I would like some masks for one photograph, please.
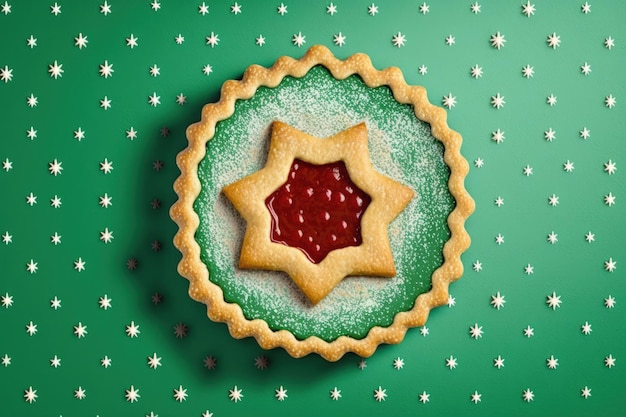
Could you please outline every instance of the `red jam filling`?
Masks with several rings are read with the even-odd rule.
[[[264,200],[271,215],[271,226],[270,237],[271,241],[300,249],[312,263],[319,263],[333,250],[351,246],[357,246],[362,243],[360,218],[372,200],[370,196],[360,189],[352,182],[343,161],[321,165],[317,165],[295,159],[291,166],[286,182]]]

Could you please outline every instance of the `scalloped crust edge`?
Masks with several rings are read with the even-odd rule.
[[[181,173],[173,185],[179,200],[170,208],[170,215],[180,228],[174,238],[174,245],[183,254],[178,266],[178,273],[189,280],[189,294],[192,299],[206,304],[208,317],[213,321],[226,323],[233,338],[254,337],[263,349],[283,348],[295,359],[315,352],[329,361],[336,361],[349,351],[363,357],[370,357],[380,344],[396,344],[402,341],[408,329],[424,325],[431,310],[448,302],[448,285],[462,276],[464,267],[459,256],[470,246],[470,238],[464,227],[465,222],[474,210],[474,202],[463,186],[470,167],[460,152],[462,136],[448,127],[446,110],[429,103],[425,88],[418,86],[408,86],[399,68],[391,67],[377,71],[366,54],[358,53],[340,61],[324,46],[317,45],[310,48],[300,60],[284,56],[279,58],[270,69],[253,64],[245,71],[242,80],[228,80],[222,85],[220,101],[203,106],[201,120],[187,127],[188,147],[178,154],[176,160]],[[205,156],[207,142],[214,136],[216,123],[233,115],[236,100],[251,98],[260,86],[276,87],[285,76],[302,77],[315,65],[325,66],[337,80],[341,80],[355,74],[361,77],[368,87],[388,86],[399,103],[413,105],[416,116],[421,120],[430,124],[432,135],[444,144],[444,159],[451,170],[448,187],[457,204],[446,220],[452,236],[443,246],[443,264],[433,273],[431,290],[418,296],[412,310],[398,313],[389,327],[373,327],[363,339],[342,336],[329,343],[315,336],[300,340],[287,330],[273,331],[263,319],[247,320],[239,305],[225,301],[220,287],[209,280],[209,271],[200,258],[200,247],[194,237],[200,219],[193,209],[193,205],[202,188],[197,173],[199,163]]]

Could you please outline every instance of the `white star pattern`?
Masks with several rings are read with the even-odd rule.
[[[38,329],[37,330],[37,325],[30,321],[26,326],[26,332],[30,335],[28,336],[32,336],[37,333]]]
[[[588,139],[590,136],[590,130],[585,127],[582,128],[584,129],[580,131],[580,137],[584,140]]]
[[[499,233],[495,238],[495,242],[499,245],[503,244],[504,242],[504,237],[503,235]]]
[[[561,41],[559,36],[554,32],[552,33],[554,34],[548,35],[546,42],[547,42],[549,47],[555,49],[560,46]]]
[[[499,50],[503,47],[506,42],[505,36],[503,35],[498,31],[496,34],[492,34],[490,38],[490,40],[491,46]]]
[[[137,402],[140,397],[139,391],[140,390],[136,389],[132,384],[129,389],[125,390],[125,397],[127,401],[132,403]]]
[[[491,300],[490,304],[495,308],[499,310],[503,307],[506,302],[505,297],[498,291],[496,294],[491,296]]]
[[[0,304],[7,309],[13,305],[13,296],[9,295],[8,291],[7,293],[6,291],[5,295],[1,296],[0,299]]]
[[[502,197],[498,196],[494,201],[494,204],[500,207],[503,205],[504,205],[504,201]]]
[[[534,273],[534,268],[531,264],[527,264],[524,268],[524,270],[525,274],[530,275]]]
[[[336,387],[334,387],[330,392],[330,396],[332,400],[337,401],[341,398],[341,390],[340,390]]]
[[[611,355],[613,354],[609,354],[609,356],[605,357],[604,362],[606,367],[610,369],[611,368],[616,365],[615,364],[616,359]]]
[[[554,131],[551,127],[546,131],[544,133],[544,137],[548,142],[552,142],[555,138],[556,140],[556,131]]]
[[[112,307],[111,303],[112,301],[112,299],[108,298],[107,294],[103,295],[105,296],[100,297],[98,301],[99,307],[105,310],[106,311],[107,309]]]
[[[260,46],[261,48],[266,42],[265,38],[261,33],[259,36],[255,38],[255,41],[256,45]]]
[[[58,368],[60,365],[61,367],[61,360],[56,354],[54,357],[50,359],[50,365],[55,368]]]
[[[275,391],[275,396],[278,401],[283,401],[288,397],[287,392],[288,391],[284,389],[282,385],[277,389]]]
[[[129,48],[133,49],[138,46],[138,39],[140,39],[136,37],[131,33],[126,39],[126,46],[131,47]]]
[[[31,48],[31,49],[37,46],[37,38],[36,38],[32,35],[31,34],[29,38],[27,38],[27,46]]]
[[[368,6],[368,14],[371,16],[375,16],[379,11],[377,6],[373,3],[372,4]]]
[[[82,32],[81,34],[80,32],[77,37],[74,38],[75,44],[75,46],[82,50],[84,48],[86,48],[89,41],[87,36],[83,36]]]
[[[558,234],[557,234],[553,231],[548,235],[547,239],[550,244],[554,244],[554,243],[558,242]]]
[[[477,260],[473,263],[472,267],[475,272],[479,272],[483,269],[482,264],[479,260]]]
[[[430,394],[429,394],[425,391],[423,391],[423,392],[419,394],[419,401],[423,404],[425,404],[430,401]]]
[[[500,369],[505,366],[504,363],[504,358],[501,357],[499,354],[497,358],[494,358],[494,367]]]
[[[609,162],[604,163],[604,171],[608,173],[610,175],[614,174],[617,168],[616,167],[616,163],[611,160],[607,161]]]
[[[155,64],[149,68],[149,72],[152,77],[156,77],[160,75],[160,68]]]
[[[535,5],[530,3],[530,1],[527,1],[526,4],[522,5],[522,13],[526,15],[527,17],[531,17],[531,15],[534,15],[536,8],[535,10]]]
[[[450,34],[445,39],[445,43],[449,46],[451,46],[455,44],[455,37]]]
[[[398,32],[398,33],[392,36],[392,42],[394,46],[399,48],[405,46],[406,38],[401,32]]]
[[[86,390],[84,390],[80,385],[74,392],[74,396],[76,399],[83,400],[86,396]]]
[[[449,308],[454,307],[456,304],[456,302],[455,298],[451,295],[449,295],[448,298],[447,304]]]
[[[555,106],[557,103],[557,97],[552,94],[546,98],[546,102],[551,106]]]
[[[587,14],[591,12],[591,5],[586,1],[582,6],[581,4],[581,9],[582,13]]]
[[[11,359],[6,353],[1,359],[0,357],[0,362],[3,366],[8,367],[10,364],[11,366]]]
[[[100,10],[100,13],[106,16],[110,13],[111,13],[111,7],[106,0],[105,0],[103,4],[99,6]]]
[[[450,357],[445,359],[446,363],[446,365],[445,366],[449,368],[451,370],[455,369],[458,365],[457,359],[455,358],[451,355]]]
[[[333,35],[333,40],[334,44],[340,47],[341,47],[345,44],[345,40],[346,38],[342,33],[342,32],[337,33],[339,34]]]
[[[112,205],[111,198],[106,192],[104,195],[99,197],[99,203],[103,208],[107,208]]]
[[[100,75],[106,79],[112,75],[114,71],[112,67],[113,67],[111,63],[110,65],[106,59],[104,63],[99,65],[99,71]]]
[[[153,369],[157,369],[158,366],[162,366],[161,361],[161,357],[157,357],[157,353],[153,353],[153,355],[148,357],[148,363],[149,367]]]
[[[522,68],[522,75],[526,78],[528,79],[533,77],[534,75],[534,67],[530,65],[527,65]]]
[[[548,199],[548,204],[552,206],[552,207],[556,207],[559,203],[559,197],[554,194],[551,195],[553,196],[549,196]]]
[[[26,402],[31,403],[35,402],[38,397],[36,389],[35,391],[31,385],[27,390],[24,390],[24,398]]]
[[[450,109],[456,105],[456,97],[451,95],[453,94],[451,93],[447,94],[449,95],[444,95],[442,99],[442,104],[449,109]]]
[[[428,5],[424,2],[423,4],[419,6],[419,10],[423,15],[427,14],[430,10]]]
[[[491,97],[491,104],[494,108],[499,109],[503,107],[506,103],[504,100],[505,97],[503,96],[498,92],[496,95]]]
[[[182,45],[184,43],[185,39],[183,35],[179,33],[174,39],[176,44],[178,45]]]
[[[106,157],[103,161],[103,162],[98,163],[100,164],[100,170],[103,171],[104,174],[110,174],[113,169],[113,165],[112,167],[113,162],[108,160]]]
[[[613,192],[609,192],[609,194],[604,196],[604,203],[610,207],[614,205],[616,197],[611,193]]]
[[[219,36],[219,35],[214,33],[212,31],[210,35],[206,37],[206,44],[212,47],[213,48],[218,45],[219,41],[220,41]]]
[[[418,71],[420,74],[421,75],[426,75],[428,71],[427,67],[425,65],[421,65],[418,69]]]
[[[357,366],[360,370],[364,370],[367,366],[367,361],[365,359],[361,359],[358,363]]]
[[[128,337],[133,338],[137,338],[140,333],[141,333],[139,329],[139,325],[136,325],[134,321],[130,321],[132,322],[128,325],[126,325],[125,331]]]
[[[75,261],[74,262],[74,269],[78,271],[79,272],[83,272],[81,271],[85,270],[85,266],[86,262],[83,261],[81,257],[80,257]]]
[[[609,94],[609,95],[605,97],[605,106],[610,109],[614,108],[616,104],[616,98],[611,94]]]
[[[84,338],[87,333],[87,326],[84,326],[81,321],[75,326],[73,326],[74,330],[74,333],[78,339],[83,338]]]
[[[554,370],[558,367],[558,359],[551,355],[549,359],[548,357],[546,360],[546,365],[549,369]]]
[[[590,231],[585,235],[585,240],[589,243],[593,243],[591,242],[595,241],[595,234]]]
[[[470,5],[470,9],[472,13],[477,14],[481,12],[481,5],[477,2],[474,3]]]
[[[49,65],[48,68],[49,66],[48,72],[50,73],[50,77],[51,77],[55,79],[61,78],[64,71],[62,68],[64,64],[59,64],[57,60],[55,60],[54,63]]]
[[[56,16],[58,16],[60,13],[61,15],[61,5],[59,5],[56,1],[54,4],[50,6],[51,11],[50,12]]]
[[[287,6],[283,3],[282,3],[277,7],[278,15],[279,13],[282,17],[283,16],[288,13],[287,8]]]
[[[563,164],[563,168],[565,172],[571,173],[574,169],[574,163],[569,160],[568,160]]]
[[[202,4],[198,6],[198,13],[204,16],[209,13],[209,6],[205,3],[207,2],[202,2]]]
[[[592,72],[591,67],[586,61],[581,67],[581,73],[585,75],[586,76],[590,74]]]
[[[476,322],[475,325],[471,326],[470,327],[470,336],[476,340],[477,340],[483,336],[483,326],[479,326]]]
[[[582,325],[581,326],[581,332],[585,335],[589,335],[592,331],[591,324],[587,323],[589,322],[587,321]]]
[[[12,80],[13,76],[13,69],[12,69],[5,65],[5,67],[4,68],[0,68],[0,80],[5,82],[6,83],[7,83]]]
[[[213,72],[212,66],[208,64],[207,63],[203,68],[202,70],[203,74],[208,76],[209,75]]]
[[[425,336],[429,335],[429,328],[425,326],[422,326],[420,329],[420,334],[425,337]]]
[[[183,388],[184,387],[180,384],[178,389],[174,389],[174,393],[173,395],[176,401],[181,402],[185,401],[186,400],[188,395],[187,393],[187,389]]]
[[[154,107],[159,106],[157,105],[161,104],[160,100],[160,96],[157,95],[155,91],[150,97],[149,95],[148,102],[149,104]]]
[[[337,6],[333,3],[331,2],[326,8],[326,12],[332,16],[334,16],[335,13],[337,13]]]
[[[534,328],[531,328],[530,325],[523,329],[524,337],[525,335],[528,339],[529,338],[533,336],[534,336]]]
[[[549,307],[555,310],[560,307],[562,302],[561,300],[561,296],[558,296],[555,291],[552,294],[547,296],[546,303]]]
[[[3,5],[0,6],[0,13],[4,13],[6,17],[10,12],[11,14],[11,4],[10,6],[6,0]]]
[[[404,361],[402,358],[398,357],[393,361],[393,367],[397,370],[401,370],[404,366]]]
[[[54,161],[49,163],[49,168],[50,174],[54,175],[56,178],[56,176],[61,174],[63,169],[62,164],[62,162],[59,162],[55,157]]]
[[[31,108],[36,107],[38,103],[38,99],[31,93],[29,97],[27,97],[27,105]]]
[[[74,130],[74,138],[80,142],[81,140],[85,138],[85,130],[84,132],[80,126],[75,132]]]
[[[59,208],[62,204],[61,198],[56,195],[50,200],[50,202],[51,206],[55,208]]]
[[[525,390],[524,390],[522,394],[523,400],[527,402],[530,402],[534,400],[534,395],[533,391],[529,388]]]
[[[51,239],[51,243],[55,245],[61,244],[61,238],[63,237],[56,232],[49,238]]]
[[[297,32],[299,33],[293,35],[292,39],[292,43],[296,46],[298,47],[302,47],[306,42],[305,38],[307,37],[301,34],[301,32]]]
[[[100,240],[101,240],[106,244],[110,243],[112,241],[113,237],[112,231],[108,231],[110,230],[107,228],[105,228],[105,230],[100,232]]]
[[[55,308],[53,309],[56,310],[59,308],[61,308],[61,300],[56,296],[51,300],[50,301],[51,308]]]
[[[138,134],[138,132],[131,126],[129,130],[126,131],[126,137],[132,141],[133,140],[137,138]]]
[[[182,105],[186,104],[187,100],[187,98],[184,94],[180,93],[181,94],[177,95],[176,100],[177,104]]]
[[[151,7],[153,11],[158,11],[159,9],[160,11],[161,5],[157,0],[153,0],[151,4]]]
[[[615,45],[615,41],[611,36],[607,36],[609,37],[605,38],[604,44],[607,49],[611,50]]]
[[[492,136],[491,139],[498,144],[502,143],[505,139],[504,131],[502,131],[498,128],[495,132],[492,132]]]
[[[589,399],[587,398],[591,396],[591,389],[586,386],[585,387],[581,389],[581,396],[585,399]]]
[[[109,110],[107,109],[111,108],[111,101],[113,101],[107,98],[109,97],[105,96],[101,99],[99,100],[100,104],[100,107],[104,109],[105,110]]]
[[[471,68],[470,73],[473,78],[477,79],[483,76],[483,68],[478,66],[478,64],[477,64]]]
[[[101,362],[101,366],[105,368],[106,369],[111,366],[112,361],[111,360],[108,356],[105,355],[100,361]]]
[[[12,243],[12,235],[10,235],[8,231],[4,231],[6,232],[2,235],[2,242],[6,244],[4,245],[8,245],[10,243]]]
[[[383,389],[380,385],[378,388],[374,390],[374,397],[376,401],[380,402],[385,401],[387,396],[386,389]]]
[[[484,160],[482,158],[478,158],[474,161],[474,165],[478,168],[482,168],[484,165]]]
[[[609,272],[612,273],[616,268],[616,264],[617,262],[613,260],[612,256],[611,258],[604,262],[604,269]]]
[[[38,269],[38,263],[32,259],[27,263],[26,267],[27,271],[31,273],[32,274],[36,273]]]
[[[615,299],[613,296],[609,295],[608,297],[604,299],[604,302],[605,308],[610,309],[614,308],[616,303]]]
[[[239,389],[236,384],[233,388],[229,390],[229,397],[232,402],[236,403],[242,400],[243,396],[244,396],[242,393],[242,389]]]
[[[27,131],[27,137],[32,140],[37,137],[37,129],[36,131],[32,125]]]
[[[475,404],[477,404],[481,401],[481,397],[483,395],[477,392],[479,391],[473,391],[475,392],[471,394],[470,401],[471,401]]]

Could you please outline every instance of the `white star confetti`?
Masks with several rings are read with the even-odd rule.
[[[504,199],[502,197],[498,196],[493,203],[499,207],[502,207],[500,206],[504,205]]]
[[[54,299],[50,300],[50,305],[52,309],[53,307],[55,311],[56,310],[59,308],[61,308],[61,300],[56,296],[55,295]]]
[[[156,77],[160,75],[160,68],[155,64],[149,68],[149,72],[152,77]]]
[[[180,93],[180,94],[176,96],[176,102],[177,104],[182,106],[182,105],[186,104],[187,100],[187,98],[184,94]]]
[[[107,208],[111,205],[112,205],[111,201],[111,197],[106,193],[104,195],[99,197],[99,203],[103,208]]]
[[[479,326],[476,322],[474,326],[470,326],[470,330],[469,332],[471,337],[477,340],[482,337],[483,333],[483,326]]]
[[[491,296],[491,300],[490,304],[495,308],[499,310],[503,307],[506,302],[505,297],[498,291],[496,294]]]
[[[133,49],[138,46],[138,39],[140,39],[136,37],[131,33],[126,39],[126,46],[131,47],[129,48]]]
[[[429,335],[429,328],[425,326],[422,326],[420,329],[420,334],[424,337],[428,335]]]
[[[373,3],[372,4],[368,6],[368,14],[371,16],[375,16],[379,11],[377,6]]]
[[[548,36],[546,41],[548,44],[548,46],[554,49],[555,49],[560,46],[561,41],[559,36],[554,32],[553,34],[549,35]]]
[[[522,13],[526,15],[527,17],[531,17],[531,15],[534,15],[536,8],[535,10],[535,5],[530,3],[530,1],[527,1],[527,3],[523,5],[522,6]]]
[[[33,274],[37,272],[38,268],[38,262],[34,262],[34,261],[32,258],[26,265],[26,269],[29,273]]]
[[[423,15],[427,14],[430,10],[428,5],[424,2],[423,4],[419,6],[419,10]]]
[[[204,16],[209,13],[209,6],[205,3],[207,2],[202,2],[202,4],[198,6],[198,13]]]
[[[552,206],[552,207],[556,207],[559,203],[559,197],[554,194],[548,198],[548,204]]]
[[[458,365],[457,359],[455,358],[451,355],[450,357],[445,359],[446,363],[446,365],[445,366],[449,368],[451,370],[455,369]]]
[[[528,79],[534,76],[534,67],[530,65],[527,65],[522,68],[522,75],[526,78]]]
[[[525,274],[530,275],[534,273],[534,268],[531,264],[527,264],[524,268],[524,270]]]
[[[421,65],[418,69],[418,71],[420,74],[421,75],[426,75],[428,71],[427,67],[425,65]]]
[[[334,16],[335,13],[337,13],[337,6],[333,3],[331,2],[326,8],[326,12],[332,16]]]
[[[589,14],[591,11],[591,5],[586,1],[582,6],[581,4],[581,9],[582,13],[587,14]]]
[[[502,131],[498,128],[495,132],[492,132],[492,137],[490,138],[498,144],[502,143],[505,139],[504,131]]]
[[[112,299],[108,298],[107,294],[106,294],[99,298],[98,303],[100,308],[105,310],[105,311],[112,307]]]
[[[610,369],[611,368],[616,365],[615,364],[616,359],[611,355],[613,354],[609,354],[609,356],[605,357],[604,362],[606,367]]]
[[[148,101],[149,104],[154,107],[159,106],[157,105],[161,104],[160,100],[160,96],[157,95],[156,92],[153,92],[153,94],[149,96]]]
[[[139,329],[139,325],[136,325],[134,321],[131,321],[131,323],[125,327],[125,331],[128,337],[133,338],[137,338],[140,333],[141,333]]]
[[[341,390],[340,390],[336,387],[334,387],[333,390],[330,391],[330,396],[332,400],[337,401],[341,398]]]
[[[610,207],[614,205],[616,197],[611,193],[613,192],[609,192],[609,194],[604,196],[604,203],[608,206]]]
[[[606,107],[610,109],[614,108],[616,104],[616,98],[611,94],[608,95],[610,96],[606,96],[604,102]]]
[[[499,233],[495,238],[495,242],[499,245],[503,244],[504,242],[504,237],[503,235]]]
[[[288,397],[287,392],[288,391],[284,389],[282,385],[277,389],[275,391],[275,396],[278,401],[283,401]]]
[[[557,97],[552,94],[546,98],[546,101],[551,107],[556,105],[557,103]]]
[[[8,291],[7,293],[6,291],[5,295],[1,296],[0,299],[0,304],[7,309],[13,305],[13,296],[9,295]]]
[[[4,13],[5,15],[5,16],[11,13],[11,4],[10,6],[6,0],[3,5],[0,6],[0,13]]]
[[[478,168],[482,168],[484,165],[484,160],[482,158],[478,158],[474,161],[474,165]]]
[[[401,370],[404,366],[404,361],[402,358],[398,357],[393,361],[393,367],[397,370]]]
[[[81,321],[75,326],[73,326],[74,330],[74,333],[78,339],[83,338],[84,338],[87,333],[87,326],[84,326]]]
[[[608,173],[607,174],[611,175],[614,174],[617,168],[616,167],[616,163],[611,160],[610,160],[606,163],[604,163],[604,171]]]
[[[281,3],[277,8],[277,12],[282,16],[283,16],[288,13],[287,8],[287,6],[283,3]]]
[[[557,234],[553,231],[548,235],[547,239],[549,243],[553,244],[557,242],[558,242],[558,234]]]
[[[50,12],[56,16],[57,16],[62,13],[61,10],[61,5],[60,5],[56,2],[51,6],[50,7],[51,11]]]
[[[589,399],[587,398],[591,396],[591,389],[586,386],[585,387],[581,389],[581,396],[585,399]]]
[[[534,400],[534,395],[533,391],[529,388],[525,390],[524,390],[522,394],[523,400],[527,402],[530,402]]]
[[[12,80],[13,76],[13,69],[12,69],[5,65],[5,67],[4,68],[0,68],[0,80],[5,82],[6,83],[7,83]]]
[[[178,389],[174,389],[174,393],[173,395],[176,401],[181,402],[185,401],[186,400],[188,395],[187,393],[187,389],[183,388],[184,387],[180,384]]]
[[[470,9],[472,13],[477,14],[481,12],[481,5],[477,2],[474,3],[470,5]]]
[[[50,359],[50,366],[55,368],[55,369],[61,366],[61,360],[56,354],[54,357]]]
[[[365,359],[361,359],[358,363],[357,366],[360,370],[364,370],[367,366],[367,361]]]
[[[104,109],[105,110],[109,110],[107,109],[111,108],[111,104],[112,100],[108,99],[107,95],[106,97],[105,95],[104,98],[99,100],[100,104],[100,107]]]
[[[452,95],[452,93],[447,94],[449,95],[444,95],[442,99],[442,103],[445,107],[449,109],[453,108],[456,104],[456,97]]]
[[[31,48],[31,49],[37,46],[37,38],[36,38],[32,35],[31,34],[29,38],[27,38],[27,46]]]
[[[479,260],[477,260],[473,263],[472,267],[475,272],[479,272],[483,269],[482,264]]]
[[[212,47],[213,48],[218,45],[219,41],[220,41],[219,36],[219,35],[214,33],[212,31],[210,35],[206,37],[206,44]]]
[[[100,13],[106,16],[110,13],[111,13],[111,7],[106,0],[105,0],[103,4],[99,6],[100,10]]]
[[[590,231],[585,235],[585,240],[589,243],[593,243],[591,242],[595,241],[595,234]]]
[[[490,38],[490,40],[491,46],[499,50],[503,47],[506,42],[505,36],[503,35],[498,31],[496,34],[492,34]]]
[[[430,394],[429,394],[425,391],[423,391],[423,392],[419,394],[419,401],[423,404],[425,404],[430,401],[429,400]]]
[[[386,393],[386,389],[383,389],[380,385],[378,388],[374,390],[374,397],[376,401],[381,402],[386,400],[387,395]]]
[[[36,389],[35,391],[31,385],[28,389],[29,390],[24,390],[24,398],[26,402],[31,403],[35,402],[38,397]]]
[[[612,273],[616,268],[616,264],[617,262],[612,259],[612,257],[605,261],[604,264],[604,269],[609,272]]]
[[[481,400],[481,396],[483,395],[477,392],[479,391],[476,391],[470,395],[470,401],[477,405]]]
[[[129,130],[126,131],[126,137],[132,141],[133,140],[137,138],[138,134],[138,132],[131,126]]]
[[[55,79],[62,77],[64,70],[62,69],[63,65],[64,64],[59,64],[57,60],[55,60],[53,64],[49,64],[48,68],[49,66],[48,72],[50,73],[50,77],[52,77]]]
[[[62,236],[58,235],[58,233],[56,232],[49,238],[51,239],[51,243],[55,245],[61,244],[61,240]]]
[[[546,299],[546,303],[548,307],[553,309],[554,310],[555,310],[560,307],[562,302],[561,300],[561,296],[558,296],[555,291],[552,294],[547,296]]]
[[[496,95],[491,97],[491,104],[494,108],[499,109],[503,107],[506,103],[504,100],[505,97],[500,95],[499,91]]]
[[[615,45],[615,41],[611,36],[607,36],[609,37],[605,38],[604,44],[607,49],[611,50]]]
[[[399,48],[405,46],[406,38],[401,32],[398,32],[398,33],[392,36],[392,41],[393,45]]]
[[[176,44],[178,45],[182,45],[184,43],[185,39],[183,35],[179,33],[174,39]]]
[[[244,395],[242,393],[242,389],[238,389],[238,388],[236,384],[232,389],[229,390],[229,394],[228,394],[231,401],[235,403],[241,401]]]
[[[548,142],[552,142],[555,138],[556,140],[556,131],[554,131],[551,127],[546,131],[544,131],[544,137]]]
[[[105,355],[100,361],[101,362],[101,366],[105,368],[105,369],[111,366],[111,362],[112,362],[110,358],[109,357]]]
[[[615,299],[613,296],[609,295],[608,297],[604,299],[604,302],[605,308],[610,309],[614,308],[616,303]]]
[[[108,160],[109,159],[105,158],[104,161],[99,163],[100,165],[100,169],[105,175],[111,173],[112,169],[113,171],[113,165],[112,167],[113,162]]]
[[[585,127],[579,133],[581,138],[584,140],[585,140],[590,137],[590,130]]]
[[[55,208],[59,208],[62,204],[61,198],[56,195],[50,200],[50,205]]]
[[[84,132],[80,126],[76,131],[72,132],[74,133],[74,139],[78,140],[79,142],[83,140],[81,139],[84,139],[86,134],[85,131]]]
[[[334,44],[340,47],[341,47],[345,44],[345,40],[346,38],[342,33],[342,32],[337,33],[339,34],[333,35],[333,40]]]
[[[153,11],[157,11],[160,10],[161,6],[161,5],[157,0],[153,0],[150,4]]]
[[[266,42],[265,36],[264,38],[262,34],[260,34],[259,37],[255,38],[255,41],[256,45],[260,46],[261,48]]]
[[[26,132],[27,137],[32,141],[33,140],[37,137],[37,129],[36,131],[32,125]]]
[[[75,46],[82,50],[84,48],[86,48],[89,41],[87,36],[83,36],[82,32],[81,34],[80,32],[77,37],[74,38],[74,42]]]
[[[210,64],[206,64],[202,69],[203,74],[208,76],[209,75],[213,72],[213,69],[211,65]]]
[[[555,370],[558,366],[558,359],[551,355],[551,357],[546,359],[546,366],[550,369]]]
[[[586,76],[590,74],[592,72],[591,67],[586,61],[580,68],[581,68],[581,73],[585,75]]]
[[[62,164],[62,162],[59,162],[55,157],[54,161],[49,163],[49,167],[48,169],[52,175],[56,176],[61,174],[63,169]]]
[[[494,363],[494,367],[500,369],[505,366],[504,363],[504,358],[501,357],[501,355],[498,355],[498,357],[493,359]]]
[[[574,163],[569,160],[568,160],[564,163],[563,164],[563,170],[569,173],[573,172],[574,168]]]
[[[589,335],[592,331],[591,324],[587,323],[589,322],[587,321],[582,325],[581,326],[581,332],[585,335]]]
[[[31,93],[29,97],[27,97],[27,103],[28,107],[32,108],[36,107],[38,103],[38,99]]]
[[[534,328],[532,328],[529,326],[528,326],[524,329],[523,330],[524,336],[527,336],[525,337],[529,338],[533,336],[534,336]]]
[[[293,35],[292,39],[292,43],[296,46],[299,47],[303,46],[306,42],[305,38],[307,37],[301,34],[301,32],[297,32],[299,33]]]
[[[451,46],[455,44],[455,37],[450,34],[445,39],[445,43],[449,46]]]
[[[26,326],[26,332],[30,335],[28,336],[32,336],[37,333],[38,329],[37,330],[37,325],[30,321]]]
[[[476,65],[471,68],[470,73],[473,78],[477,79],[483,76],[483,69],[476,64]]]
[[[125,391],[125,397],[127,401],[132,403],[137,402],[140,397],[139,390],[135,389],[133,385],[132,384],[130,388],[126,390]]]

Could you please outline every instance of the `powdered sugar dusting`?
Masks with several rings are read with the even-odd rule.
[[[201,223],[196,237],[203,249],[202,258],[211,271],[210,279],[222,287],[227,301],[239,303],[248,319],[262,318],[274,329],[288,329],[299,338],[315,335],[329,341],[343,334],[361,338],[375,325],[388,326],[396,313],[410,309],[418,295],[430,289],[430,275],[442,263],[441,248],[449,236],[446,219],[454,204],[447,187],[449,171],[443,160],[443,146],[431,136],[429,126],[416,118],[411,106],[397,104],[386,87],[370,89],[356,76],[340,81],[335,80],[323,68],[315,67],[302,79],[287,78],[275,89],[261,88],[252,99],[237,102],[235,114],[217,125],[215,137],[208,144],[206,157],[199,167],[199,174],[203,189],[195,204]],[[280,120],[314,136],[327,137],[364,121],[367,125],[370,155],[375,168],[380,172],[412,188],[417,195],[390,226],[388,230],[398,274],[393,278],[347,277],[321,302],[313,307],[287,275],[281,272],[238,269],[237,264],[245,225],[244,221],[221,192],[222,188],[262,168],[265,162],[269,142],[271,122]]]

